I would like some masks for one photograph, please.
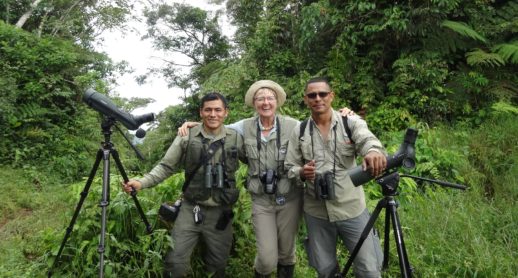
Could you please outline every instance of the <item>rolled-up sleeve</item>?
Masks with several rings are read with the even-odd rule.
[[[358,117],[349,117],[348,120],[350,127],[353,132],[352,136],[355,143],[356,152],[362,156],[366,156],[368,152],[373,151],[377,151],[386,155],[386,153],[382,144],[379,140],[369,129],[366,122],[362,119]]]

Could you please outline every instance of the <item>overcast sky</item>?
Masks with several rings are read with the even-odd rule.
[[[130,67],[134,69],[133,73],[124,75],[117,80],[118,86],[113,89],[111,94],[116,94],[126,98],[136,97],[151,98],[155,99],[155,102],[142,109],[137,109],[131,113],[140,114],[152,112],[157,113],[169,106],[179,104],[183,95],[183,91],[178,88],[168,88],[166,83],[161,78],[157,77],[149,78],[146,84],[140,85],[135,81],[135,77],[146,73],[147,69],[150,65],[161,65],[161,61],[155,57],[163,57],[162,54],[152,48],[150,40],[143,41],[139,39],[145,32],[145,21],[139,22],[134,21],[130,23],[130,27],[139,31],[135,32],[128,32],[124,35],[120,32],[111,32],[104,35],[105,42],[99,47],[99,51],[106,52],[114,62],[127,61]],[[171,2],[187,3],[193,6],[199,7],[206,10],[215,10],[224,6],[209,5],[206,0],[198,0],[184,1],[176,0]],[[227,35],[228,28],[221,30]],[[141,16],[142,12],[136,10],[137,15]]]

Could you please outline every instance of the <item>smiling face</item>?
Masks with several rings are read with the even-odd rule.
[[[304,101],[309,108],[311,109],[312,113],[316,115],[321,114],[328,112],[332,109],[331,105],[334,98],[334,92],[332,92],[330,86],[325,82],[314,82],[308,84],[306,90],[305,89]]]
[[[253,104],[255,109],[259,116],[263,118],[267,118],[274,117],[276,112],[277,106],[277,99],[276,95],[274,91],[268,88],[261,88],[255,93],[254,98]]]
[[[225,107],[224,103],[220,98],[215,100],[205,101],[200,109],[200,116],[203,122],[204,127],[207,132],[213,133],[217,133],[223,124],[225,119],[228,115],[228,111]]]

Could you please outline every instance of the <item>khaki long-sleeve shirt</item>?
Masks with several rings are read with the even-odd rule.
[[[154,186],[161,182],[173,174],[184,169],[193,171],[199,162],[203,164],[195,173],[187,190],[195,190],[204,188],[204,165],[209,162],[213,164],[221,162],[223,155],[223,151],[225,151],[226,157],[225,166],[229,179],[233,180],[235,172],[239,166],[238,159],[246,163],[244,147],[242,136],[238,134],[233,130],[223,127],[219,134],[215,136],[208,135],[203,129],[202,125],[190,129],[190,136],[181,137],[177,136],[162,159],[149,173],[145,174],[143,178],[138,180],[142,183],[142,188],[146,188]],[[215,152],[210,161],[200,161],[200,154],[208,145],[223,138],[225,139],[225,150],[218,148]],[[202,204],[212,206],[217,205],[211,196],[207,201],[199,202]],[[235,157],[232,157],[232,147],[235,148]]]
[[[334,185],[336,200],[321,200],[316,198],[314,184],[310,181],[306,181],[306,188],[304,196],[304,211],[312,216],[332,221],[346,220],[358,216],[366,207],[364,190],[362,186],[355,187],[346,171],[356,166],[356,154],[364,156],[370,151],[385,152],[381,143],[368,128],[366,122],[357,116],[348,117],[348,124],[352,134],[352,139],[356,144],[352,144],[346,133],[341,116],[338,112],[333,111],[332,120],[327,141],[322,138],[320,130],[314,125],[312,138],[310,134],[310,125],[314,124],[310,118],[302,136],[300,136],[300,123],[292,132],[288,145],[288,150],[285,162],[289,178],[301,180],[300,171],[303,165],[311,160],[315,160],[316,172],[322,174],[328,171],[333,172],[333,165],[335,165],[335,172]]]

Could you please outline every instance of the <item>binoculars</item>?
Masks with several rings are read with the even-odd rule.
[[[275,170],[269,169],[260,174],[260,181],[262,182],[263,186],[263,190],[265,194],[275,194],[277,190],[277,175]]]
[[[325,200],[333,200],[337,197],[335,196],[334,183],[334,176],[333,172],[328,171],[322,174],[317,173],[314,181],[315,193],[316,197]]]
[[[224,186],[224,176],[223,165],[219,163],[217,163],[213,165],[209,163],[205,165],[205,187],[207,188],[211,188],[215,187],[218,188],[223,188]]]

